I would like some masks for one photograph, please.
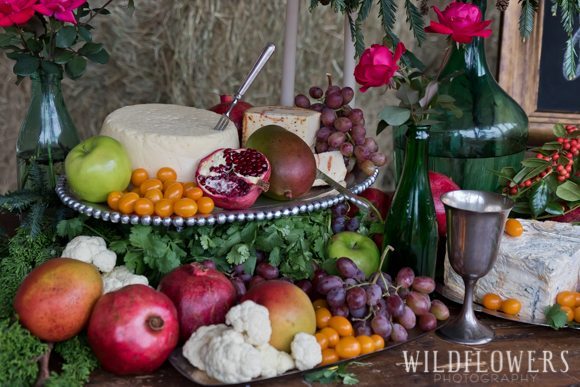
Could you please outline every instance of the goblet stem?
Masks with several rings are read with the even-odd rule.
[[[468,320],[466,321],[475,322],[476,319],[473,308],[473,298],[474,286],[477,281],[477,279],[467,277],[463,277],[464,285],[464,300],[461,312],[460,313],[459,319]]]

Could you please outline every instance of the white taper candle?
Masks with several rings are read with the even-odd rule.
[[[356,85],[354,76],[355,60],[355,46],[352,37],[348,17],[349,16],[345,15],[344,24],[344,52],[343,75],[343,86],[348,86],[355,90],[355,95],[352,100],[349,104],[352,108],[355,106],[356,89]],[[356,15],[352,15],[353,18],[356,18]]]
[[[294,103],[295,76],[296,70],[296,48],[298,27],[299,7],[300,0],[287,0],[285,27],[283,63],[281,93],[280,104],[286,106],[292,106]]]

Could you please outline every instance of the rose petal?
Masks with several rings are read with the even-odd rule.
[[[56,12],[54,15],[55,19],[65,22],[69,22],[76,25],[78,23],[77,22],[72,11],[67,11],[63,12]]]
[[[10,18],[8,17],[3,16],[5,15],[0,15],[0,27],[9,27],[13,25],[14,24]]]
[[[18,12],[11,15],[10,14],[10,18],[14,23],[15,24],[19,25],[27,23],[33,16],[34,14],[34,9],[32,8],[28,8]]]
[[[447,26],[433,21],[431,21],[429,26],[425,27],[425,31],[427,32],[445,34],[452,34],[453,30]]]

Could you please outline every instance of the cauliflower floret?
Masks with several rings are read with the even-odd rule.
[[[133,284],[140,284],[149,285],[147,277],[141,275],[137,275],[131,272],[126,266],[122,265],[114,268],[111,272],[103,274],[104,293],[108,293],[119,289],[125,286]]]
[[[62,253],[62,256],[93,264],[102,272],[109,273],[115,266],[117,257],[115,252],[108,250],[104,239],[100,237],[86,236],[77,236],[68,243]]]
[[[272,331],[271,325],[269,317],[269,312],[267,308],[249,300],[231,308],[226,315],[226,323],[232,326],[234,330],[245,335],[247,343],[258,346],[268,343],[270,339]]]
[[[231,329],[227,329],[219,336],[212,338],[207,347],[204,361],[206,368],[206,373],[211,377],[224,383],[237,383],[246,382],[260,375],[262,369],[260,353],[254,346],[244,341],[244,336],[240,333]]]
[[[291,345],[291,353],[296,365],[299,370],[305,370],[312,369],[322,361],[322,352],[320,346],[313,335],[301,332],[295,335]]]
[[[257,348],[260,352],[262,368],[261,375],[263,377],[273,377],[282,374],[295,367],[294,361],[288,353],[278,350],[269,344],[265,344]]]
[[[195,367],[205,372],[206,367],[204,363],[206,347],[213,338],[220,335],[225,331],[229,329],[225,324],[217,324],[215,325],[201,326],[193,333],[183,346],[182,352],[184,357]]]

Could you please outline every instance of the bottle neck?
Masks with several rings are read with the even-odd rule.
[[[43,99],[47,98],[56,99],[62,100],[62,91],[61,86],[62,76],[55,74],[50,74],[42,72],[37,72],[31,76],[32,84],[32,90],[33,98],[36,96],[42,95]]]
[[[429,134],[429,126],[414,126],[410,125],[407,131],[407,142],[405,154],[405,160],[402,175],[410,175],[414,179],[421,176],[421,170],[427,175],[428,150]]]

